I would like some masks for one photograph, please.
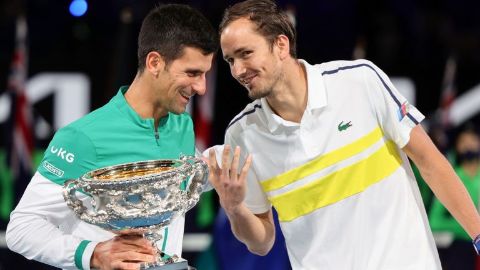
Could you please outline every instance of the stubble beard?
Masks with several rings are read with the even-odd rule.
[[[193,94],[190,98],[189,102],[187,102],[184,106],[184,104],[179,102],[175,99],[171,102],[170,107],[170,112],[178,115],[183,113],[185,112],[187,108],[189,103],[191,102],[191,98],[193,97]],[[180,96],[181,99],[182,93],[186,93],[185,92],[183,88],[178,90],[176,94]]]
[[[269,96],[272,91],[272,89],[270,88],[266,89],[263,89],[255,91],[249,91],[248,95],[250,99],[254,100],[262,98]]]
[[[248,96],[253,100],[264,98],[272,94],[273,90],[282,77],[282,75],[281,73],[277,73],[276,75],[275,73],[272,83],[267,86],[260,89],[254,90],[246,89],[249,91]]]

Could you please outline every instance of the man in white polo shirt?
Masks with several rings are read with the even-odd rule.
[[[401,96],[384,73],[368,60],[338,61],[315,65],[296,59],[294,27],[272,1],[265,0],[247,0],[227,9],[220,25],[221,45],[224,59],[229,63],[232,75],[247,89],[253,101],[229,124],[225,137],[225,149],[221,158],[223,170],[217,164],[215,151],[210,150],[211,181],[230,220],[234,234],[254,253],[262,255],[268,253],[274,241],[274,229],[271,206],[276,207],[293,269],[318,269],[347,270],[376,269],[382,270],[441,269],[440,263],[417,185],[409,164],[407,155],[417,164],[424,178],[440,200],[446,205],[472,238],[480,234],[480,219],[465,189],[447,161],[436,148],[419,124],[425,117]],[[230,162],[230,144],[234,149],[234,157]]]

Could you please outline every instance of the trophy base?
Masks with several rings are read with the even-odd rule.
[[[143,265],[139,268],[142,270],[186,270],[193,269],[188,266],[188,262],[184,259],[180,258],[175,262],[171,262],[167,263],[163,262],[151,264]]]

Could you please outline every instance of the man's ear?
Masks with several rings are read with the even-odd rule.
[[[288,37],[286,35],[280,34],[282,35],[278,35],[274,43],[274,46],[278,47],[280,59],[284,60],[286,58],[290,55],[290,45]]]
[[[165,62],[163,58],[158,52],[152,51],[147,54],[146,59],[146,70],[150,73],[157,77],[160,72],[164,70],[165,66]]]

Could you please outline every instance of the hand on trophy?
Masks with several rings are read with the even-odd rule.
[[[156,256],[156,249],[151,242],[144,238],[142,234],[137,233],[134,231],[129,232],[124,232],[107,241],[101,242],[95,247],[91,260],[91,268],[106,270],[115,269],[129,270],[132,269],[140,269],[142,263],[154,263]]]
[[[252,161],[251,155],[248,156],[240,172],[238,172],[240,157],[240,147],[235,148],[233,156],[233,160],[231,160],[230,155],[231,147],[225,144],[222,156],[222,163],[221,167],[218,165],[214,148],[209,150],[209,180],[219,195],[220,203],[227,212],[233,211],[242,204],[245,197],[246,189],[246,177]]]

